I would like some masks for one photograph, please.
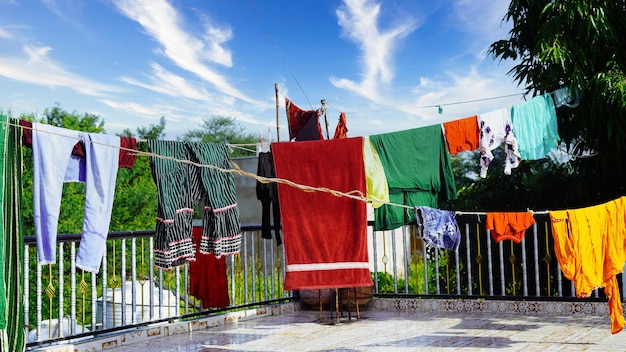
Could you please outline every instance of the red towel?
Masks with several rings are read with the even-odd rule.
[[[368,257],[366,204],[362,201],[318,191],[308,192],[279,182],[278,189],[283,231],[283,241],[285,248],[286,273],[284,289],[291,290],[372,286]],[[271,144],[277,178],[290,180],[296,183],[316,187],[323,187],[342,192],[357,190],[365,194],[366,188],[362,149],[363,141],[362,137],[321,141],[287,142]]]
[[[202,304],[203,308],[224,308],[229,306],[230,302],[228,291],[226,256],[222,256],[218,260],[213,253],[206,254],[200,252],[200,245],[202,234],[202,227],[193,227],[192,232],[196,249],[196,261],[190,261],[190,286],[189,291],[190,295],[202,300]]]

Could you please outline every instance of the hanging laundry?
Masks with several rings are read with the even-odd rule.
[[[519,154],[518,147],[511,120],[511,110],[507,108],[502,109],[479,115],[478,118],[480,129],[480,177],[485,179],[490,163],[494,158],[492,151],[503,143],[505,144],[505,161],[504,172],[507,176],[511,174],[511,169],[518,167],[521,160],[521,155]]]
[[[202,240],[202,235],[203,229],[200,227],[194,227],[192,231],[196,252],[195,260],[189,263],[189,294],[201,300],[203,309],[212,308],[224,308],[230,306],[230,300],[228,294],[228,284],[226,262],[226,257],[216,258],[214,254],[203,254],[200,250],[200,244]]]
[[[366,136],[367,137],[363,137],[363,153],[366,181],[367,198],[372,200],[371,204],[374,209],[380,207],[384,203],[389,203],[389,189],[384,169],[379,156],[374,146],[371,142],[370,138]]]
[[[119,157],[119,167],[121,168],[132,169],[136,161],[136,155],[135,151],[137,150],[137,140],[132,137],[120,137],[120,146]]]
[[[82,235],[76,259],[76,267],[91,272],[98,272],[104,251],[110,222],[118,167],[120,138],[115,136],[75,131],[44,124],[32,123],[34,224],[37,242],[39,264],[54,264],[56,260],[56,240],[63,185],[64,181],[85,183],[85,209]],[[71,154],[75,144],[80,141],[85,145],[85,160]]]
[[[531,212],[486,212],[485,228],[490,231],[491,236],[496,242],[500,242],[504,240],[510,240],[519,244],[523,240],[526,230],[535,223],[534,217]]]
[[[136,154],[133,152],[137,150],[137,142],[135,138],[131,137],[120,137],[120,143],[119,158],[118,167],[121,168],[132,169],[136,160]],[[32,122],[20,119],[19,124],[23,127],[22,140],[22,145],[29,148],[32,148]],[[72,155],[85,159],[85,145],[81,142],[77,142],[72,149]]]
[[[511,110],[512,120],[521,158],[525,160],[537,160],[545,157],[551,151],[557,147],[560,139],[558,132],[556,112],[553,99],[549,93],[532,98],[531,100],[521,104],[514,105]]]
[[[456,221],[455,214],[453,211],[443,210],[436,209],[424,206],[416,206],[414,208],[419,236],[423,239],[426,244],[432,247],[446,249],[453,251],[457,251],[460,243],[461,235],[460,230]]]
[[[2,201],[2,231],[0,231],[1,244],[0,261],[3,278],[0,282],[5,290],[0,297],[2,308],[0,308],[0,350],[7,351],[25,351],[25,329],[16,327],[23,327],[25,318],[24,289],[23,281],[24,277],[24,218],[22,212],[24,208],[22,201],[22,150],[20,139],[22,127],[16,126],[18,122],[0,115],[0,128],[6,128],[6,133],[0,142],[3,146],[2,161],[3,168],[0,174],[3,178]]]
[[[580,103],[581,99],[581,95],[579,90],[577,89],[573,92],[567,87],[563,87],[558,89],[553,92],[555,108],[558,108],[564,106],[571,108],[577,107]]]
[[[270,213],[274,221],[274,232],[277,245],[282,245],[282,239],[280,233],[281,223],[280,210],[277,186],[275,182],[264,183],[257,180],[256,187],[256,193],[257,199],[262,203],[262,214],[261,237],[265,239],[272,239],[271,231],[272,223],[271,225]],[[269,152],[263,152],[258,154],[257,176],[269,178],[275,178],[276,176],[273,158],[271,151]]]
[[[310,192],[279,182],[278,187],[283,227],[283,237],[286,267],[284,290],[360,287],[372,285],[369,268],[367,240],[367,226],[366,203],[349,198],[318,191]],[[363,144],[362,138],[347,138],[334,140],[293,143],[272,143],[272,149],[277,177],[290,180],[298,184],[324,187],[341,192],[357,191],[365,194],[365,177],[362,152]]]
[[[318,111],[314,110],[310,110],[306,111],[301,109],[288,99],[285,99],[286,105],[286,112],[288,121],[289,133],[289,139],[292,140],[302,141],[307,140],[323,140],[324,138],[320,124]]]
[[[344,112],[341,112],[340,115],[338,123],[334,134],[333,139],[338,139],[347,138],[347,133],[348,131],[346,119],[346,116]]]
[[[436,209],[439,203],[452,199],[456,199],[456,188],[448,153],[440,125],[433,125],[414,129],[370,136],[371,141],[375,147],[384,169],[389,189],[389,198],[391,203],[402,204],[410,207],[417,206],[428,206]],[[391,230],[415,221],[415,213],[409,209],[387,204],[374,210],[375,216],[375,230]]]
[[[6,155],[4,152],[11,146],[7,146],[7,139],[6,141],[8,125],[7,126],[8,118],[4,115],[0,114],[0,147],[3,153],[0,153],[0,177],[2,177],[2,182],[0,182],[0,246],[0,329],[6,329],[7,317],[6,318],[7,298],[6,292],[7,290],[7,286],[5,280],[5,264],[6,258],[4,249],[6,240],[9,240],[4,230],[4,222],[5,184],[6,184],[4,170],[7,164]]]
[[[620,332],[626,324],[623,314],[618,282],[616,278],[617,274],[622,273],[626,256],[626,252],[624,240],[626,236],[626,196],[600,205],[577,209],[554,211],[549,212],[551,223],[555,254],[564,276],[574,283],[577,297],[589,297],[594,289],[603,287],[608,299],[608,304],[611,321],[611,330],[613,334]]]
[[[155,265],[160,268],[167,269],[180,265],[195,258],[195,249],[192,239],[192,230],[193,206],[200,204],[204,206],[203,215],[203,235],[199,250],[203,253],[214,253],[217,258],[238,253],[240,249],[241,239],[241,226],[233,175],[208,167],[200,167],[181,161],[185,161],[227,169],[231,167],[226,144],[149,140],[147,142],[150,151],[156,155],[150,158],[153,178],[157,186],[158,202],[154,249],[155,255]]]
[[[479,139],[480,131],[478,123],[478,117],[476,116],[469,117],[443,123],[445,138],[449,153],[455,155],[462,151],[473,151],[479,148]]]

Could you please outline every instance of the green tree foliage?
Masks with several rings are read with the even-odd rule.
[[[138,156],[132,169],[120,168],[118,172],[116,185],[115,198],[109,231],[151,230],[155,228],[155,219],[157,208],[157,192],[152,176],[149,158],[144,156]],[[165,120],[163,116],[157,125],[152,124],[147,127],[138,127],[135,135],[128,129],[124,130],[120,136],[133,137],[140,139],[161,139],[165,137]],[[144,152],[148,151],[145,143],[138,143],[138,149]]]
[[[533,188],[543,187],[545,194],[531,197],[531,204],[543,204],[549,206],[582,206],[609,200],[624,194],[626,189],[626,166],[623,161],[626,150],[626,46],[622,43],[626,32],[626,1],[546,0],[512,0],[505,18],[513,23],[509,36],[492,44],[489,51],[495,58],[515,60],[517,64],[510,71],[511,76],[532,95],[542,94],[564,86],[581,93],[582,101],[577,108],[559,108],[557,114],[560,135],[572,155],[591,156],[576,158],[567,165],[550,165],[531,163],[534,172],[541,175],[531,177],[534,181]]]
[[[204,119],[201,127],[197,129],[191,130],[183,135],[181,139],[189,141],[222,143],[237,144],[255,144],[259,139],[252,134],[245,133],[245,128],[237,122],[233,117],[214,116],[209,119]],[[230,155],[232,157],[253,156],[255,152],[251,152],[234,147]]]

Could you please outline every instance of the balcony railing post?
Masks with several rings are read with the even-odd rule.
[[[41,341],[42,337],[42,328],[41,324],[42,320],[42,266],[38,261],[36,269],[36,318],[37,322],[36,331],[36,337],[37,341]]]
[[[472,297],[473,291],[472,272],[472,268],[471,264],[472,260],[471,252],[470,231],[469,223],[465,223],[465,233],[466,255],[467,274],[468,286],[468,295]]]
[[[503,246],[504,242],[500,241],[498,244],[499,261],[500,279],[501,284],[500,286],[501,292],[501,296],[506,296],[506,283],[505,272],[504,251]]]
[[[540,290],[540,281],[539,260],[539,256],[538,245],[539,245],[537,229],[537,223],[533,224],[533,246],[535,266],[535,286],[536,296],[538,297],[541,295]],[[550,280],[550,277],[548,277],[548,280]],[[547,295],[550,295],[549,291]]]
[[[137,305],[136,283],[137,281],[137,265],[136,260],[137,256],[136,247],[136,236],[131,239],[131,258],[134,260],[131,260],[131,283],[132,287],[131,294],[131,309],[133,313],[131,319],[132,324],[136,324],[137,320],[136,318],[137,314],[135,314]],[[142,295],[143,293],[143,284],[142,287]]]
[[[102,275],[101,279],[102,287],[101,305],[102,307],[102,323],[103,328],[108,328],[107,323],[108,316],[107,311],[107,283],[108,279],[107,268],[107,247],[105,244],[104,250],[101,267]],[[113,308],[112,312],[115,312],[114,300],[112,303]],[[115,326],[115,321],[113,318],[113,322],[112,326]]]
[[[392,230],[391,232],[392,252],[392,266],[394,281],[394,293],[397,294],[398,292],[398,277],[397,258],[396,251],[397,253],[396,242],[396,230]]]
[[[378,266],[377,243],[377,233],[374,231],[372,231],[373,262],[374,272],[374,291],[375,293],[379,293],[378,275],[379,271]]]
[[[492,246],[490,231],[491,230],[486,230],[486,234],[487,254],[487,264],[488,272],[489,292],[489,296],[493,296],[494,294],[494,286],[493,269]]]
[[[25,336],[29,336],[30,317],[29,319],[30,309],[30,262],[29,251],[30,247],[26,244],[24,247],[24,282],[23,280],[24,288],[24,298],[23,296],[24,314]]]
[[[124,237],[121,241],[121,270],[120,274],[121,286],[121,326],[126,325],[127,322],[126,309],[127,300],[126,293],[126,240]],[[134,291],[134,287],[131,286],[131,290]]]
[[[521,242],[522,258],[521,264],[522,272],[522,276],[523,284],[522,282],[523,290],[523,295],[524,297],[528,297],[528,266],[526,246],[527,241],[525,235]],[[535,263],[536,268],[538,263]]]
[[[402,239],[403,247],[402,247],[404,270],[405,283],[404,288],[404,294],[409,293],[409,289],[410,257],[410,247],[407,243],[407,235],[406,226],[402,226]]]
[[[76,292],[77,288],[76,283],[76,267],[75,263],[76,253],[76,243],[71,241],[70,246],[70,303],[70,325],[69,329],[70,331],[70,335],[76,334],[75,328],[77,323],[76,313]]]

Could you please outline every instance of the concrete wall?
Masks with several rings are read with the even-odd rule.
[[[234,177],[237,195],[238,207],[239,207],[241,220],[242,225],[261,225],[261,204],[256,195],[256,180],[252,177],[243,176],[235,174]],[[244,157],[240,158],[233,158],[231,161],[244,171],[256,175],[257,171],[258,159],[257,157]]]

